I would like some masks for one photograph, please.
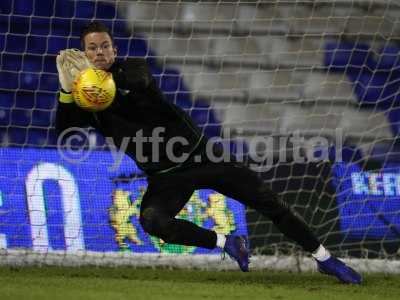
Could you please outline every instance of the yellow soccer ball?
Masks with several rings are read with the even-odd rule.
[[[116,91],[116,86],[111,73],[98,69],[88,68],[88,69],[81,71],[76,77],[73,84],[72,95],[76,104],[85,110],[92,111],[102,111],[111,105],[115,97]]]

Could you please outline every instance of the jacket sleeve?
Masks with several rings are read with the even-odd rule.
[[[129,58],[119,64],[119,65],[113,72],[113,76],[115,81],[118,88],[130,90],[131,89],[137,90],[141,90],[147,88],[153,79],[151,72],[145,60],[141,58]]]
[[[96,123],[93,122],[95,121],[93,113],[85,111],[77,106],[75,103],[68,103],[58,102],[58,105],[56,113],[55,127],[57,136],[58,136],[65,130],[72,127],[78,127],[82,128],[92,126]]]

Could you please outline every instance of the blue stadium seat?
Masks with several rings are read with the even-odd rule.
[[[150,67],[154,77],[158,85],[162,90],[167,100],[177,105],[188,112],[196,123],[203,129],[203,133],[210,137],[213,136],[219,136],[221,128],[220,123],[215,116],[214,112],[206,101],[197,100],[194,104],[191,99],[191,93],[185,85],[181,74],[177,71],[173,69],[168,69],[164,70],[158,67],[156,63],[150,61]]]
[[[54,55],[46,55],[43,57],[44,59],[43,71],[49,73],[57,73],[56,62],[56,56]]]
[[[34,128],[28,128],[27,137],[27,144],[30,145],[40,146],[44,146],[48,144],[48,129]]]
[[[30,31],[30,18],[28,17],[11,16],[10,18],[9,25],[9,31],[10,33],[21,34],[28,34]]]
[[[48,38],[48,43],[47,52],[45,53],[50,54],[57,55],[60,51],[67,48],[68,39],[65,37],[56,37],[52,36]]]
[[[57,102],[57,98],[56,93],[52,92],[38,92],[36,93],[35,102],[35,108],[42,109],[46,109],[50,110],[55,109],[56,104]]]
[[[0,16],[0,33],[7,33],[9,30],[9,24],[7,23],[9,23],[8,19],[9,20],[7,16]]]
[[[127,25],[125,21],[119,21],[117,20],[113,22],[112,27],[112,32],[114,37],[120,37],[129,38],[131,37],[131,33],[127,30]]]
[[[52,16],[54,13],[54,0],[41,0],[39,1],[34,1],[34,15],[39,16]]]
[[[394,136],[398,138],[400,137],[400,93],[398,94],[397,95],[396,102],[393,108],[389,109],[386,113],[386,117],[387,116],[391,126],[391,130]]]
[[[57,145],[57,141],[58,137],[55,131],[55,129],[54,127],[50,127],[48,130],[47,143],[47,145],[55,145],[53,146]]]
[[[17,108],[30,110],[35,107],[35,97],[36,91],[17,91],[16,94],[14,107]]]
[[[46,127],[46,128],[50,126],[51,114],[51,112],[47,110],[39,110],[36,109],[32,110],[32,122],[31,124],[35,126]]]
[[[0,51],[3,51],[5,47],[5,35],[1,34],[0,35]]]
[[[10,124],[10,109],[4,108],[0,108],[0,126],[9,126]]]
[[[75,17],[80,18],[93,18],[95,15],[95,9],[96,3],[92,1],[76,1]]]
[[[330,71],[345,71],[349,78],[354,84],[354,91],[361,104],[375,106],[381,109],[387,109],[393,106],[400,89],[400,67],[399,58],[400,48],[393,45],[386,45],[381,49],[377,61],[373,56],[369,46],[365,44],[350,42],[332,42],[325,45],[326,52],[324,62]]]
[[[55,14],[53,14],[57,17],[70,18],[74,16],[74,1],[59,0],[55,0]]]
[[[26,128],[22,128],[10,127],[8,130],[9,143],[16,145],[25,145],[27,140],[27,130]]]
[[[28,16],[32,15],[33,11],[33,2],[35,1],[19,0],[14,0],[14,2],[13,13],[19,15],[28,15]]]
[[[364,69],[355,82],[355,86],[354,90],[361,104],[372,104],[384,109],[390,108],[398,93],[399,93],[400,85],[399,83],[400,79],[400,73],[370,71],[369,69]]]
[[[18,87],[18,73],[14,72],[4,71],[0,71],[0,88],[9,89],[17,89]]]
[[[352,68],[359,68],[367,65],[373,63],[373,57],[367,44],[358,43],[350,42],[329,42],[325,44],[325,48],[324,65],[329,68],[330,71],[348,71]]]
[[[31,123],[31,115],[30,110],[24,109],[17,109],[13,108],[15,109],[11,109],[11,124],[13,125],[25,127],[29,126]]]
[[[355,145],[353,145],[345,144],[341,146],[341,158],[340,157],[336,157],[336,152],[340,149],[336,149],[336,146],[331,146],[329,149],[329,160],[332,162],[340,161],[340,159],[341,159],[345,162],[361,162],[363,155],[361,149],[356,147]]]
[[[97,1],[96,12],[95,17],[99,19],[112,19],[117,17],[117,11],[114,5],[106,3],[98,2]]]
[[[172,103],[176,103],[176,96],[178,91],[182,90],[180,84],[181,80],[180,79],[180,74],[175,71],[169,69],[164,71],[160,69],[155,65],[151,63],[150,67],[154,77],[158,86],[163,92],[167,100]]]
[[[203,133],[209,137],[216,136],[220,136],[220,123],[215,116],[214,112],[206,101],[198,100],[194,103],[194,108],[190,112],[191,116],[196,123],[196,124],[203,128]]]
[[[209,123],[209,108],[200,108],[196,107],[198,108],[193,108],[190,113],[191,116],[200,127]]]
[[[185,89],[185,90],[187,89],[183,87],[183,79],[180,73],[176,71],[171,69],[167,69],[166,71],[161,74],[160,81],[160,88],[165,91],[177,92],[177,91]]]
[[[20,73],[19,80],[20,83],[19,86],[20,89],[31,90],[35,90],[38,88],[39,82],[39,77],[38,73],[29,72],[31,73],[25,72],[27,73]]]
[[[50,34],[50,18],[42,17],[33,17],[31,18],[31,22],[30,33],[33,35],[39,35],[46,36]]]
[[[0,126],[0,145],[8,145],[8,128],[5,126],[6,127]]]
[[[130,42],[129,47],[129,56],[135,56],[144,57],[149,55],[153,56],[149,49],[148,48],[147,44],[146,39],[138,37],[134,37]]]
[[[26,37],[24,36],[9,34],[6,38],[6,51],[9,52],[20,53],[24,53],[26,50]]]
[[[191,92],[189,91],[180,91],[175,94],[175,95],[172,103],[180,107],[185,110],[188,110],[192,108],[193,107],[193,103],[191,99]]]
[[[174,93],[172,92],[163,92],[167,100],[175,105],[187,110],[191,109],[193,107],[192,96],[191,92],[186,90],[181,90]]]
[[[386,45],[380,49],[379,54],[377,57],[377,64],[376,68],[377,70],[388,71],[400,71],[400,46],[393,44],[388,44]]]
[[[3,14],[10,14],[12,10],[12,8],[13,0],[2,0],[0,3],[0,13]]]
[[[70,38],[68,39],[67,48],[75,48],[79,49],[81,48],[80,43],[80,38],[76,37],[72,38]]]
[[[121,57],[124,57],[128,55],[128,45],[129,41],[128,39],[116,38],[114,39],[114,43],[117,48],[117,55]]]
[[[21,16],[12,16],[11,20],[6,16],[0,16],[0,33],[7,33],[7,35],[0,34],[0,51],[5,50],[10,53],[1,55],[3,60],[0,73],[0,88],[29,90],[33,92],[19,91],[16,99],[12,92],[6,94],[0,93],[0,104],[15,108],[12,112],[8,111],[12,118],[12,123],[21,126],[33,125],[46,127],[50,126],[51,118],[50,110],[54,109],[56,104],[56,92],[59,87],[56,72],[55,56],[61,50],[67,48],[80,48],[79,36],[82,28],[93,18],[101,19],[111,28],[116,39],[116,44],[119,49],[119,56],[131,56],[146,57],[155,75],[157,81],[169,100],[185,109],[191,109],[192,115],[197,123],[205,127],[205,131],[215,136],[220,130],[220,126],[213,112],[206,103],[198,102],[193,109],[190,91],[184,85],[180,73],[175,70],[161,70],[157,68],[153,54],[147,46],[146,39],[139,37],[131,38],[130,32],[126,29],[126,23],[115,19],[119,15],[115,6],[109,3],[89,1],[49,0],[32,1],[16,0],[2,0],[0,4],[0,13],[9,14],[13,11]],[[10,132],[10,140],[15,143],[25,144],[28,137],[29,143],[40,144],[47,132],[36,130],[30,131],[27,137],[27,131],[18,129]],[[32,117],[23,113],[24,109],[33,113]],[[23,73],[10,72],[6,70],[17,71],[22,69]],[[26,53],[21,59],[21,53]],[[99,139],[99,144],[105,142]],[[29,37],[22,36],[30,33]]]
[[[107,26],[111,31],[113,31],[113,27],[115,20],[113,19],[102,19],[101,22]],[[89,23],[89,20],[88,21]]]
[[[47,38],[46,37],[34,36],[28,36],[28,43],[27,52],[37,54],[41,54],[45,53],[46,49],[47,42]],[[23,50],[19,52],[25,52],[25,50]]]
[[[89,23],[89,20],[75,19],[73,19],[72,22],[72,26],[71,35],[73,35],[77,37],[79,37],[83,27]],[[63,34],[66,35],[68,35],[68,33]]]
[[[8,91],[0,90],[0,107],[5,108],[9,108],[14,107],[15,92],[13,91]]]
[[[58,75],[54,74],[41,74],[40,85],[40,90],[45,91],[57,91],[59,82],[58,79]]]
[[[174,104],[179,106],[184,109],[188,109],[192,108],[193,104],[191,98],[191,94],[187,87],[184,84],[181,74],[177,71],[173,69],[168,69],[164,70],[158,67],[158,65],[152,60],[150,60],[149,64],[152,73],[158,85],[162,90],[167,100]]]
[[[64,37],[65,36],[69,36],[71,33],[71,27],[72,19],[65,19],[54,18],[51,22],[51,26],[52,34],[56,36],[60,36]]]
[[[17,71],[21,70],[22,62],[22,55],[15,54],[8,54],[5,53],[1,54],[1,68],[2,70]]]
[[[22,70],[24,71],[31,72],[38,72],[42,71],[43,65],[43,56],[39,55],[37,55],[25,54],[23,57],[23,66]]]

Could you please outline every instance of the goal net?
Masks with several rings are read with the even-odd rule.
[[[59,145],[54,129],[59,83],[54,59],[61,49],[80,48],[79,38],[81,27],[91,20],[101,20],[112,29],[119,58],[144,57],[167,100],[184,109],[209,137],[219,137],[225,147],[260,175],[305,221],[331,251],[364,271],[399,272],[400,238],[400,93],[400,5],[397,0],[333,0],[139,1],[3,0],[0,4],[0,184],[0,260],[2,264],[81,264],[153,266],[163,265],[188,267],[235,268],[233,263],[220,260],[219,251],[167,244],[146,234],[138,222],[140,202],[147,185],[146,178],[127,156],[116,161],[102,136],[92,129],[81,130],[68,145]],[[231,232],[248,235],[253,254],[252,267],[303,270],[314,268],[309,255],[279,233],[268,219],[230,199],[211,190],[197,191],[178,216],[224,234]]]

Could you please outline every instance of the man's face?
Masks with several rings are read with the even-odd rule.
[[[115,47],[113,47],[112,41],[108,33],[104,32],[94,32],[88,34],[84,37],[85,53],[90,62],[97,68],[103,70],[108,70],[114,62],[116,57],[117,51]]]

